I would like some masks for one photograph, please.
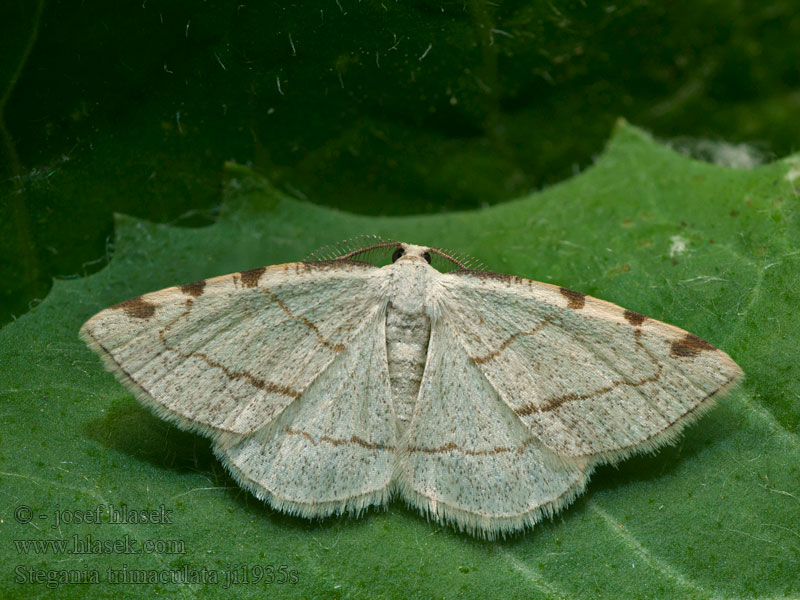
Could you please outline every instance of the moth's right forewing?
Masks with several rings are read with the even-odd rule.
[[[565,457],[589,457],[610,462],[636,451],[652,449],[669,441],[743,376],[740,368],[722,351],[688,332],[604,301],[557,286],[504,275],[464,272],[444,275],[439,305],[443,323],[455,333],[469,356],[511,410],[553,451]]]

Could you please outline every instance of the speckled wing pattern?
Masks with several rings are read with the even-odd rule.
[[[405,440],[397,486],[409,502],[436,519],[452,522],[462,529],[492,538],[499,532],[508,532],[532,525],[544,515],[549,516],[573,499],[584,487],[588,478],[587,461],[582,459],[564,460],[548,449],[504,403],[489,381],[474,365],[463,344],[449,324],[442,321],[433,323],[427,361],[415,412]]]
[[[565,288],[506,275],[466,271],[443,275],[437,300],[443,328],[456,337],[476,371],[480,372],[503,402],[545,446],[562,457],[612,461],[638,451],[652,449],[674,438],[684,426],[710,407],[715,399],[743,376],[740,367],[723,352],[693,334],[613,304]]]
[[[97,314],[84,324],[80,333],[85,342],[100,353],[107,366],[136,396],[159,416],[186,428],[217,438],[251,434],[275,419],[293,402],[300,398],[318,374],[347,351],[351,340],[384,309],[374,281],[375,267],[361,263],[292,263],[236,273],[150,293],[115,305]]]
[[[482,271],[457,271],[436,277],[429,295],[433,315],[428,357],[398,483],[403,494],[423,512],[489,538],[528,526],[560,510],[583,490],[595,465],[666,444],[743,376],[739,367],[725,354],[706,341],[676,327],[568,289],[511,276]]]
[[[384,330],[385,320],[383,311],[373,311],[364,325],[337,358],[304,391],[300,400],[294,402],[274,421],[254,434],[217,447],[216,453],[229,468],[238,482],[261,499],[284,511],[308,517],[360,511],[371,504],[383,504],[391,494],[391,483],[397,440],[394,414],[391,405]]]

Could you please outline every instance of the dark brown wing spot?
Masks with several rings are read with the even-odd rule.
[[[558,289],[562,295],[568,300],[568,308],[576,310],[582,309],[585,305],[585,299],[586,295],[580,292],[575,291],[562,287]]]
[[[624,318],[633,326],[637,327],[641,325],[647,318],[645,315],[629,310],[624,310]]]
[[[674,358],[685,357],[694,357],[703,351],[715,350],[717,348],[702,338],[693,334],[688,334],[678,341],[672,342],[670,355]]]
[[[251,288],[257,286],[260,278],[265,271],[267,267],[263,267],[240,272],[242,283],[245,287]]]
[[[117,304],[111,307],[112,309],[119,310],[123,310],[128,317],[143,319],[149,319],[155,312],[156,306],[147,302],[141,297],[137,297]]]
[[[190,296],[196,298],[202,295],[204,291],[206,284],[205,280],[198,281],[180,286],[181,292]]]

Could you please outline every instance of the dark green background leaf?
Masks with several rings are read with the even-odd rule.
[[[685,136],[758,143],[765,153],[782,156],[799,148],[800,14],[796,0],[735,3],[716,0],[669,2],[419,2],[332,0],[321,2],[227,2],[213,0],[5,0],[0,7],[0,278],[0,322],[7,322],[47,295],[53,276],[79,276],[103,267],[115,210],[159,222],[195,225],[213,222],[223,161],[230,159],[253,164],[279,188],[295,196],[365,214],[406,214],[472,208],[514,198],[558,181],[591,164],[619,115],[668,139]]]
[[[3,597],[152,597],[157,594],[191,598],[270,597],[401,598],[501,597],[506,598],[754,598],[797,597],[800,592],[800,445],[798,441],[798,268],[800,261],[797,198],[800,156],[742,172],[688,160],[653,142],[640,131],[621,123],[606,152],[583,174],[540,193],[486,209],[420,217],[361,217],[290,199],[248,168],[231,165],[221,218],[211,227],[189,230],[118,215],[113,258],[106,268],[84,279],[58,280],[44,302],[0,332],[0,395],[4,405],[0,471],[3,492],[0,593]],[[360,517],[311,522],[278,514],[236,487],[211,455],[207,440],[171,428],[141,407],[76,337],[80,324],[99,309],[140,293],[227,272],[299,259],[316,247],[364,232],[456,248],[479,257],[491,269],[568,286],[684,327],[728,351],[748,375],[744,385],[689,431],[677,446],[597,470],[585,494],[553,520],[503,542],[480,541],[428,522],[398,502]],[[180,584],[63,586],[53,593],[42,584],[16,583],[35,570],[97,568],[102,579],[125,564],[129,570],[207,569],[222,573],[233,565],[285,565],[297,571],[297,584],[200,587]],[[24,554],[14,540],[71,539],[91,534],[95,539],[183,540],[185,554]],[[53,510],[125,504],[134,509],[163,506],[174,511],[172,525],[63,524],[53,529]],[[28,505],[36,517],[28,524],[15,519],[15,508]]]

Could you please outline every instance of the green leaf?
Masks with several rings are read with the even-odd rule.
[[[796,182],[800,179],[800,156],[743,172],[691,161],[658,145],[642,132],[621,122],[603,156],[584,174],[529,197],[474,212],[400,218],[356,216],[286,198],[251,170],[231,164],[222,216],[209,228],[186,230],[118,215],[114,257],[105,269],[85,279],[59,280],[41,305],[0,331],[0,388],[4,409],[0,470],[3,491],[0,594],[4,597],[149,597],[160,594],[189,598],[273,597],[406,598],[502,597],[507,598],[705,598],[788,597],[800,595],[800,448],[797,423],[800,417],[797,278],[800,262]],[[308,521],[275,512],[237,487],[212,456],[207,439],[179,431],[152,416],[102,368],[100,360],[76,338],[79,326],[99,309],[138,294],[223,273],[300,259],[317,247],[363,233],[459,249],[480,258],[490,269],[565,285],[688,329],[727,351],[745,369],[745,384],[690,430],[676,446],[597,470],[585,494],[555,518],[509,539],[488,543],[426,521],[399,501],[361,516]],[[66,540],[70,549],[77,540],[159,540],[182,553],[123,554],[112,548],[99,554],[39,553],[24,540]],[[169,511],[170,524],[54,523],[57,510],[72,519],[100,505]],[[247,568],[251,576],[282,565],[296,572],[297,583],[226,583],[227,572]],[[98,584],[62,585],[53,593],[43,578],[64,569],[97,569]],[[163,579],[184,569],[220,579],[204,588]],[[108,583],[109,576],[122,577],[162,577],[158,584]]]

